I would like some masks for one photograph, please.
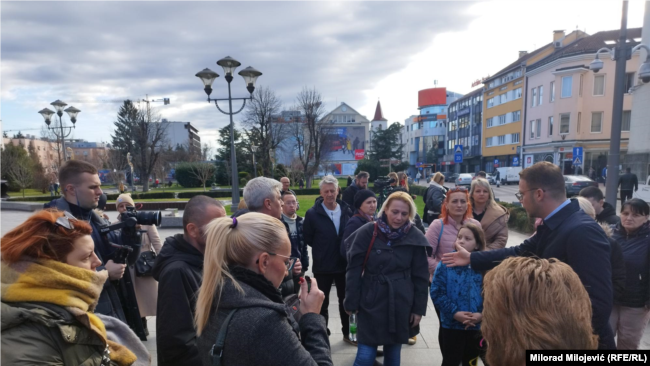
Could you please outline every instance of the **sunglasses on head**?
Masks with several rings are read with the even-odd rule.
[[[74,224],[70,221],[77,221],[77,219],[70,213],[66,211],[64,211],[64,216],[58,217],[55,222],[56,225],[59,226],[63,227],[69,230],[75,229],[74,228]]]
[[[466,187],[462,186],[456,186],[454,187],[449,189],[449,193],[458,192],[466,192],[469,190]]]

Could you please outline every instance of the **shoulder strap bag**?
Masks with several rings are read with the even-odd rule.
[[[150,241],[150,250],[141,252],[138,258],[135,263],[135,271],[136,277],[145,277],[152,276],[153,272],[153,268],[157,255],[154,249],[153,245]]]
[[[222,366],[222,359],[223,351],[225,343],[226,336],[229,324],[233,316],[238,309],[233,309],[228,315],[223,323],[219,332],[217,336],[216,342],[211,349],[210,354],[212,361],[212,366]]]
[[[378,225],[375,221],[374,226],[373,235],[365,256],[362,268],[362,277],[365,270],[365,268],[371,251],[378,233]]]

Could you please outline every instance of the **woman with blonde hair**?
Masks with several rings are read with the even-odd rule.
[[[595,350],[598,346],[597,336],[593,334],[591,302],[582,282],[570,266],[555,259],[538,259],[526,257],[510,257],[487,273],[484,279],[484,300],[482,334],[488,344],[486,357],[489,365],[520,366],[526,364],[526,350]]]
[[[408,193],[409,191],[408,181],[408,177],[405,172],[400,172],[396,175],[398,175],[398,186],[405,188]]]
[[[136,272],[136,265],[130,265],[129,269],[134,289],[142,323],[146,335],[149,336],[147,321],[147,317],[152,316],[156,316],[158,293],[158,282],[150,275],[143,276]],[[140,230],[146,231],[142,236],[142,241],[141,254],[152,251],[158,254],[162,248],[162,241],[155,225],[138,225]],[[118,195],[116,202],[116,208],[119,213],[118,220],[121,220],[121,215],[127,211],[127,207],[135,207],[135,203],[129,193]],[[148,264],[153,268],[153,263]]]
[[[346,311],[350,314],[357,313],[358,337],[358,349],[354,366],[374,365],[378,345],[383,345],[385,365],[399,365],[402,344],[409,344],[409,338],[418,334],[421,317],[426,314],[428,281],[427,260],[427,251],[429,246],[422,232],[413,227],[416,207],[409,194],[405,192],[395,192],[388,196],[379,212],[379,216],[375,222],[369,222],[354,232],[347,240],[346,244],[351,243],[348,255],[348,265],[346,275],[346,290],[344,304]]]
[[[310,287],[305,279],[301,279],[299,319],[289,318],[284,302],[278,289],[296,259],[291,257],[291,244],[284,225],[277,219],[265,214],[252,212],[236,218],[217,218],[207,225],[203,280],[198,296],[195,318],[198,340],[197,344],[204,365],[210,365],[220,359],[223,365],[332,365],[331,355],[325,320],[319,313],[325,296],[312,278]]]
[[[2,271],[1,312],[2,321],[1,336],[1,364],[6,365],[134,365],[150,365],[150,357],[142,344],[126,324],[114,318],[94,313],[102,289],[109,276],[107,270],[95,271],[102,264],[95,252],[91,225],[84,221],[77,220],[70,213],[54,210],[44,210],[35,214],[2,237],[0,251],[2,256],[1,267]]]
[[[508,238],[508,229],[507,224],[509,217],[509,213],[507,209],[495,201],[492,190],[488,181],[483,178],[476,178],[471,182],[470,201],[472,208],[473,218],[480,222],[486,238],[487,250],[499,249],[506,246]]]

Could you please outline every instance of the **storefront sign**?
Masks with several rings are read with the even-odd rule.
[[[459,117],[470,113],[470,108],[465,108],[463,109],[462,109],[457,112],[457,116]]]

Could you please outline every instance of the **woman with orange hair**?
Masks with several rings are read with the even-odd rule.
[[[471,217],[473,217],[469,194],[467,188],[459,186],[449,189],[443,203],[439,219],[433,221],[430,225],[425,235],[432,248],[433,254],[428,258],[429,262],[429,269],[430,277],[432,278],[438,263],[442,259],[442,255],[453,251],[455,242],[460,228],[463,224],[472,223],[481,227],[480,223]]]
[[[2,258],[0,265],[2,270],[1,305],[2,326],[1,331],[1,363],[9,365],[134,365],[150,365],[150,357],[134,333],[123,323],[110,317],[97,315],[93,313],[104,283],[108,277],[107,271],[95,272],[101,263],[94,251],[94,243],[90,235],[92,230],[88,223],[76,220],[70,213],[54,210],[47,210],[36,213],[25,222],[6,234],[1,241],[0,251]],[[129,343],[129,348],[122,345]]]

